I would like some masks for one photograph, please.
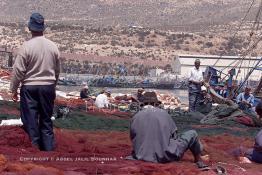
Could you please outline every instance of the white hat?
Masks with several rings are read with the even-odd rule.
[[[111,90],[110,89],[106,89],[105,92],[106,93],[111,94]]]
[[[201,86],[201,91],[207,91],[207,88],[205,86]]]
[[[90,86],[86,85],[85,84],[84,89],[89,89],[89,87]]]

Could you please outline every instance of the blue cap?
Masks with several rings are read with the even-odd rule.
[[[39,13],[33,13],[30,17],[30,19],[28,23],[28,26],[29,30],[39,32],[43,32],[45,30],[44,17]]]

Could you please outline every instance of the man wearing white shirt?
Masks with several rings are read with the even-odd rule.
[[[194,112],[196,109],[196,107],[200,98],[201,92],[201,87],[203,83],[203,73],[201,69],[200,68],[200,61],[201,60],[197,59],[195,61],[195,67],[190,69],[189,78],[189,110],[190,112]]]
[[[104,93],[100,94],[96,97],[95,104],[96,107],[101,108],[107,108],[109,107],[109,103],[108,96],[109,98],[111,94],[110,90],[106,90]]]

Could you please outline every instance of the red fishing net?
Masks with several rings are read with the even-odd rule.
[[[207,136],[201,137],[205,147],[206,151],[210,155],[210,159],[207,163],[214,169],[206,172],[202,172],[196,168],[193,162],[193,158],[190,152],[186,153],[182,161],[165,164],[148,163],[140,161],[130,161],[124,160],[124,157],[129,155],[131,151],[131,145],[128,132],[104,131],[89,132],[77,131],[73,131],[61,129],[55,129],[56,143],[56,150],[52,152],[41,152],[31,147],[28,137],[22,128],[18,127],[11,127],[1,127],[0,152],[6,157],[0,156],[0,165],[2,172],[27,172],[39,174],[42,172],[47,172],[50,174],[61,174],[61,172],[73,173],[79,172],[87,174],[148,174],[161,175],[182,174],[191,175],[196,174],[207,175],[216,174],[215,169],[217,165],[223,166],[230,175],[238,175],[242,174],[246,175],[261,174],[261,165],[255,164],[239,164],[237,159],[230,155],[229,151],[240,146],[252,147],[253,143],[253,138],[247,138],[237,137],[226,134],[215,136]]]

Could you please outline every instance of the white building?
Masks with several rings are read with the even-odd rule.
[[[194,67],[194,63],[196,59],[200,59],[201,63],[201,67],[200,67],[204,72],[207,66],[215,67],[214,68],[221,71],[226,74],[234,67],[236,68],[236,73],[240,72],[237,78],[239,80],[244,79],[249,71],[253,68],[260,59],[259,57],[247,57],[243,59],[242,57],[234,56],[228,56],[206,55],[177,55],[174,59],[171,65],[172,67],[173,72],[182,77],[186,78],[188,76],[189,70],[190,68]],[[262,75],[262,71],[260,70],[255,70],[248,79],[251,80],[258,81]],[[262,69],[262,60],[259,67],[258,68]],[[222,79],[224,75],[222,73]],[[239,61],[242,60],[244,61]]]

